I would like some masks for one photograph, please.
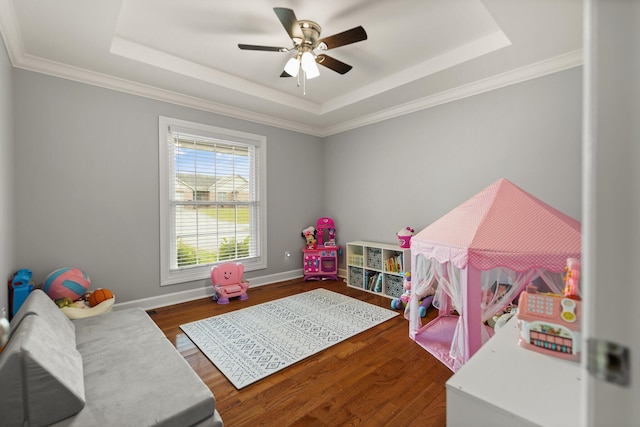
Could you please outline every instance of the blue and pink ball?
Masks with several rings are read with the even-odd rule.
[[[43,291],[53,300],[55,300],[67,297],[75,301],[83,297],[90,287],[90,279],[88,275],[78,268],[68,267],[57,270],[48,275],[43,284]]]

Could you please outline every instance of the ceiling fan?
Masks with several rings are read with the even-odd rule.
[[[319,70],[316,64],[320,64],[340,74],[344,74],[351,70],[352,66],[323,53],[331,49],[361,41],[366,40],[367,35],[363,27],[359,26],[328,37],[320,38],[321,28],[316,22],[305,20],[298,21],[292,9],[275,7],[274,11],[293,42],[293,47],[289,48],[281,47],[241,44],[237,46],[243,50],[250,50],[295,53],[286,64],[280,77],[297,77],[301,68],[306,79],[311,79],[319,76]]]

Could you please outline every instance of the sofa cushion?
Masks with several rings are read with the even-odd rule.
[[[118,310],[98,316],[78,319],[72,321],[76,331],[76,346],[82,353],[82,348],[86,346],[97,346],[97,348],[109,348],[121,341],[123,338],[138,343],[142,343],[149,339],[166,339],[164,334],[150,318],[146,312],[140,308],[132,308],[124,310]]]
[[[211,392],[176,349],[166,338],[144,311],[137,309],[112,312],[116,316],[102,315],[89,322],[90,318],[76,321],[78,348],[84,360],[86,407],[74,417],[61,422],[55,426],[147,426],[191,426],[206,420],[210,422],[214,419],[215,400]],[[85,334],[105,337],[102,341],[84,336]],[[109,320],[103,324],[104,331],[100,329],[98,319]],[[122,326],[122,331],[114,330],[117,325]]]
[[[4,397],[0,403],[0,412],[6,425],[21,425],[26,422],[31,426],[47,425],[76,414],[84,407],[85,400],[82,357],[60,330],[55,328],[39,315],[28,315],[23,317],[12,333],[10,340],[0,356],[0,395]]]
[[[15,330],[23,319],[27,316],[33,314],[41,316],[45,322],[49,323],[56,332],[64,335],[64,340],[75,345],[75,328],[71,321],[50,298],[45,292],[40,289],[36,289],[30,294],[11,321],[11,329]]]

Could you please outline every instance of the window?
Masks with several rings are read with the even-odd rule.
[[[167,285],[201,279],[209,277],[211,266],[216,263],[236,260],[243,263],[246,271],[266,268],[266,191],[266,137],[262,136],[164,117],[159,118],[160,170],[160,213],[161,285]]]

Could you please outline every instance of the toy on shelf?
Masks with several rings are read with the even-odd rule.
[[[338,280],[338,256],[341,248],[336,244],[336,229],[333,219],[326,217],[318,219],[315,227],[311,226],[306,228],[302,231],[302,235],[306,242],[306,246],[303,250],[303,262],[304,280],[318,280],[329,279]]]
[[[580,359],[581,347],[580,319],[581,313],[581,301],[564,295],[538,293],[535,285],[530,284],[520,296],[518,308],[519,345],[525,348],[565,359],[577,361]],[[577,293],[577,280],[573,290]]]
[[[248,300],[247,290],[249,287],[249,283],[243,279],[244,267],[242,263],[222,263],[212,267],[211,272],[211,279],[214,290],[214,294],[212,300],[217,301],[218,304],[228,304],[230,298],[237,297],[241,300]]]
[[[411,275],[409,271],[404,273],[403,287],[404,291],[402,295],[398,298],[392,299],[391,304],[391,309],[404,309],[406,317],[408,317],[408,310],[407,308],[410,300],[411,294]],[[418,308],[420,317],[426,317],[427,309],[432,302],[434,297],[433,292],[420,300],[419,308]]]
[[[410,244],[411,238],[412,237],[414,233],[414,229],[410,227],[405,227],[396,233],[396,235],[398,239],[398,243],[401,248],[410,248]]]

